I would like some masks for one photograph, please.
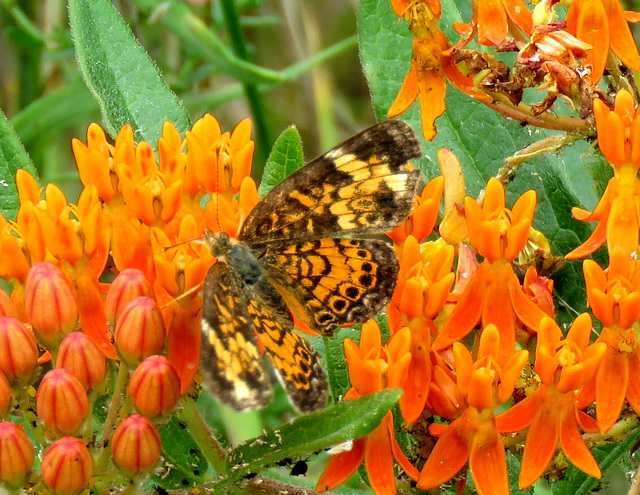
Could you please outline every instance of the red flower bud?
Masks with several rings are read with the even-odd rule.
[[[15,317],[17,313],[10,298],[4,290],[0,289],[0,316],[13,316]]]
[[[6,316],[0,317],[0,371],[2,371],[10,383],[26,384],[30,381],[32,377],[37,364],[38,352],[36,341],[33,333],[14,317]]]
[[[108,291],[106,299],[106,311],[108,319],[111,325],[115,325],[121,313],[131,300],[137,297],[144,296],[153,298],[154,294],[151,285],[143,272],[137,269],[126,269],[119,273],[112,283]]]
[[[163,318],[161,313],[153,299],[146,297],[137,297],[129,302],[125,309],[121,312],[116,324],[115,339],[120,356],[127,365],[134,366],[147,357],[159,353],[164,346],[166,335]]]
[[[93,466],[91,457],[85,445],[79,440],[73,437],[63,437],[56,441],[46,452],[42,460],[41,471],[42,478],[46,486],[56,495],[76,495],[83,491],[89,482]]]
[[[48,348],[56,348],[64,336],[75,329],[78,317],[78,309],[74,294],[67,280],[61,270],[51,262],[40,262],[32,266],[27,277],[24,296],[25,306],[28,319],[40,341]]]
[[[80,381],[68,371],[64,369],[53,369],[44,376],[37,391],[36,402],[37,413],[47,427],[57,432],[65,434],[72,434],[76,432],[83,422],[88,412],[88,400],[87,395]]]
[[[171,412],[180,398],[180,380],[174,368],[164,356],[149,356],[141,363],[132,375],[129,388],[129,394],[139,412],[151,418]]]
[[[12,394],[9,382],[8,381],[4,374],[0,370],[0,418],[4,417],[8,410],[11,403]]]
[[[60,344],[56,361],[56,367],[65,369],[72,373],[80,382],[86,390],[93,389],[101,382],[105,375],[106,371],[106,361],[104,356],[87,335],[81,332],[72,332],[65,337]]]
[[[30,471],[34,461],[34,449],[32,444],[22,427],[8,421],[0,422],[0,480],[5,486],[11,490],[17,490],[23,487],[26,483]]]
[[[115,464],[126,474],[132,478],[148,472],[155,466],[160,457],[161,449],[161,443],[159,435],[155,427],[147,417],[140,415],[131,415],[120,424],[113,435],[112,444],[112,453]]]

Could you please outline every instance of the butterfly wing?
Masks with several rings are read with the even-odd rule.
[[[201,323],[203,338],[201,350],[201,360],[204,364],[201,368],[209,388],[221,401],[239,411],[260,408],[268,404],[272,396],[272,388],[264,366],[253,327],[254,322],[249,312],[243,286],[236,279],[226,263],[219,261],[209,269],[205,280],[203,294],[203,313]]]
[[[398,271],[397,258],[392,248],[384,241],[376,240],[341,239],[328,238],[294,244],[269,246],[262,261],[268,280],[280,294],[294,314],[317,332],[330,335],[337,326],[362,323],[375,316],[389,301],[394,292]]]
[[[238,238],[254,246],[263,245],[284,239],[303,240],[346,235],[352,232],[362,235],[387,232],[400,224],[409,214],[420,175],[420,171],[411,171],[405,166],[408,160],[421,156],[420,147],[415,133],[409,125],[401,121],[390,120],[380,123],[357,135],[296,171],[272,189],[269,193],[251,212],[243,224]]]
[[[279,317],[257,298],[252,298],[249,302],[248,309],[261,342],[265,348],[270,359],[279,376],[284,389],[292,404],[301,412],[311,412],[322,408],[327,404],[328,390],[327,380],[318,354],[308,341],[295,332],[292,323]]]

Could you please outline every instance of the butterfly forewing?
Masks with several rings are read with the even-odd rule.
[[[367,235],[386,232],[398,226],[407,216],[410,211],[420,175],[419,171],[410,171],[406,166],[407,160],[421,156],[419,143],[413,129],[404,122],[391,120],[379,124],[357,135],[293,173],[275,187],[251,212],[243,225],[238,238],[252,245],[265,244],[276,240],[297,239],[305,240],[354,234]]]
[[[201,323],[203,334],[201,361],[208,364],[202,367],[208,387],[221,401],[239,411],[260,408],[268,404],[272,396],[270,381],[264,369],[254,330],[253,321],[249,313],[244,287],[240,285],[226,263],[219,261],[209,269],[206,277],[203,294],[204,303]]]

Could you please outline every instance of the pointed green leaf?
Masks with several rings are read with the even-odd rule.
[[[264,467],[274,464],[286,458],[299,458],[343,442],[363,437],[375,429],[389,410],[396,404],[402,393],[400,388],[382,391],[353,401],[344,401],[318,412],[299,417],[277,429],[270,431],[259,437],[236,447],[228,457],[228,477],[221,484],[227,484],[239,479],[261,471]]]
[[[28,155],[13,128],[7,120],[4,113],[0,112],[0,211],[6,219],[15,220],[19,206],[19,200],[15,180],[15,175],[18,169],[24,169],[37,179],[38,175]]]
[[[144,140],[154,144],[161,135],[163,122],[169,120],[182,132],[190,126],[187,113],[162,77],[158,69],[137,41],[129,28],[109,0],[69,0],[69,16],[78,63],[86,83],[100,105],[104,122],[109,133],[114,137],[121,127],[128,123],[132,125],[137,140]]]
[[[277,139],[270,153],[264,169],[264,172],[258,192],[261,197],[265,195],[276,185],[289,175],[304,165],[302,142],[299,134],[296,128],[292,126],[284,130]]]

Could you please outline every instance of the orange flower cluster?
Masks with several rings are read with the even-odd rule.
[[[10,297],[0,289],[0,417],[6,417],[12,403],[26,405],[33,394],[26,388],[40,378],[37,364],[52,360],[55,367],[40,380],[35,397],[36,425],[30,432],[44,445],[54,441],[43,457],[41,473],[44,484],[54,493],[81,493],[90,481],[94,462],[109,444],[114,462],[127,476],[136,477],[152,469],[160,458],[160,438],[152,421],[168,417],[190,385],[199,366],[201,297],[197,294],[207,271],[214,260],[205,244],[194,242],[208,229],[225,231],[233,235],[258,200],[257,186],[249,176],[254,148],[249,119],[242,121],[232,133],[223,133],[215,117],[206,114],[182,139],[174,126],[166,122],[158,146],[158,158],[149,143],[135,144],[132,126],[123,127],[112,145],[97,124],[89,126],[86,144],[74,139],[73,149],[84,186],[77,204],[70,204],[58,187],[50,184],[41,190],[29,174],[19,170],[16,181],[21,204],[15,222],[0,216],[0,275],[14,287]],[[23,486],[33,463],[33,446],[22,430],[6,426],[0,444],[0,481],[13,488]],[[92,438],[90,413],[98,391],[104,388],[108,360],[121,360],[113,398],[99,443]],[[3,460],[14,455],[11,451],[22,452],[21,462],[8,471]],[[113,429],[133,406],[143,416],[131,415]],[[128,388],[130,399],[121,411],[121,395]],[[47,350],[39,356],[36,340]]]
[[[608,64],[621,64],[634,71],[640,71],[640,56],[627,22],[640,22],[640,13],[624,11],[619,0],[577,0],[572,2],[563,21],[559,19],[558,0],[541,0],[531,12],[522,0],[472,0],[472,19],[468,24],[454,23],[453,27],[461,36],[458,41],[452,41],[437,27],[442,11],[440,0],[390,0],[394,13],[408,21],[409,30],[414,37],[410,68],[394,101],[387,112],[389,117],[397,116],[409,108],[416,98],[420,99],[422,131],[426,140],[432,140],[436,134],[435,121],[445,110],[445,78],[462,92],[512,118],[544,127],[574,131],[575,125],[591,113],[591,96],[601,93],[597,86]],[[558,96],[568,100],[572,109],[582,108],[578,119],[563,120],[550,116],[537,117],[551,108]],[[516,63],[510,67],[499,61],[491,54],[466,48],[474,37],[481,46],[494,47],[496,52],[517,51]],[[524,90],[531,87],[546,89],[547,94],[541,102],[528,106],[521,103]]]

